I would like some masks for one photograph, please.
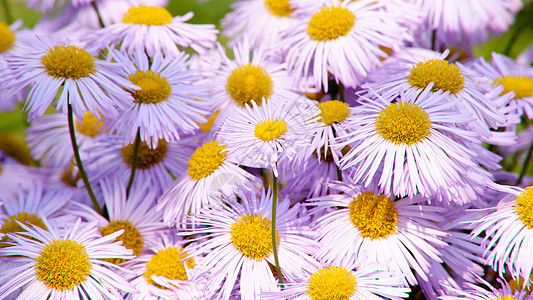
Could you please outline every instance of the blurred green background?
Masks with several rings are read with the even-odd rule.
[[[512,42],[513,47],[510,50],[510,56],[514,57],[520,53],[523,49],[533,41],[533,9],[530,1],[525,1],[528,3],[518,15],[515,24],[507,33],[502,36],[494,38],[475,49],[475,54],[489,59],[491,51],[502,52]],[[235,0],[215,0],[205,1],[200,3],[196,0],[170,0],[169,4],[167,8],[173,15],[181,15],[190,11],[194,12],[195,16],[190,22],[200,24],[215,24],[220,29],[220,21],[223,16],[230,11],[230,5]],[[0,132],[12,133],[21,137],[25,137],[26,117],[21,111],[21,105],[18,110],[14,112],[0,112]],[[40,14],[26,8],[25,2],[20,2],[13,0],[0,0],[3,5],[8,5],[12,13],[13,19],[23,19],[26,27],[33,27],[40,17]],[[1,6],[0,21],[6,21],[5,7]]]

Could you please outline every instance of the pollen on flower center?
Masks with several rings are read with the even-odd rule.
[[[246,213],[239,218],[231,227],[231,240],[235,248],[239,250],[242,254],[250,259],[262,260],[269,256],[272,252],[272,239],[271,232],[272,228],[270,219],[259,214],[253,213]],[[279,245],[279,237],[276,229],[276,240]]]
[[[77,171],[75,175],[74,172],[74,166],[72,162],[69,167],[65,168],[61,173],[60,177],[61,181],[67,185],[68,185],[75,188],[77,187],[77,183],[81,178],[81,174]]]
[[[334,6],[332,7],[324,7],[312,16],[308,24],[307,31],[312,40],[323,41],[333,40],[341,36],[347,35],[353,27],[355,23],[355,15],[348,9],[341,7]]]
[[[55,46],[45,51],[47,53],[41,57],[41,61],[44,66],[44,68],[50,76],[57,78],[63,78],[76,79],[88,76],[96,71],[94,60],[94,57],[84,49],[72,45],[68,46]]]
[[[31,225],[39,227],[45,229],[45,225],[41,218],[38,215],[25,212],[20,212],[15,215],[10,216],[2,221],[4,222],[0,228],[0,233],[5,233],[27,232],[24,228],[17,223],[17,221],[31,227]],[[7,247],[10,245],[6,243],[11,240],[6,234],[0,241],[0,248]]]
[[[107,226],[99,228],[100,233],[104,236],[111,234],[119,230],[124,229],[124,233],[120,235],[116,238],[116,241],[121,241],[124,243],[122,245],[127,248],[133,250],[133,255],[138,256],[141,252],[144,244],[141,233],[139,231],[129,220],[112,220]],[[115,258],[110,260],[112,263],[118,264],[126,260],[123,259]]]
[[[528,296],[532,294],[533,290],[533,286],[529,285],[524,286],[524,277],[519,277],[518,280],[512,279],[508,282],[509,286],[510,287],[513,294],[517,291],[525,292],[525,295]],[[533,274],[529,276],[529,280],[533,280]]]
[[[319,121],[323,122],[327,125],[331,125],[334,123],[341,122],[348,116],[350,112],[348,104],[337,100],[330,100],[332,101],[327,101],[320,103],[317,105],[321,112],[320,111],[319,117],[321,117]]]
[[[260,105],[262,98],[269,99],[273,92],[273,82],[268,72],[260,66],[254,66],[250,64],[242,65],[234,69],[227,79],[226,89],[234,101],[240,105],[244,106],[251,103],[251,100],[255,100],[256,103]]]
[[[512,296],[501,296],[496,298],[492,298],[489,300],[516,300],[518,299]]]
[[[170,247],[159,251],[154,255],[151,258],[146,264],[146,269],[144,276],[148,283],[164,289],[166,288],[159,285],[153,281],[151,277],[152,275],[161,276],[173,280],[187,280],[188,278],[186,268],[191,269],[195,268],[195,262],[194,258],[189,258],[184,262],[183,260],[189,255],[183,252],[183,248]]]
[[[377,195],[372,192],[362,192],[349,204],[349,215],[352,222],[359,230],[362,237],[367,237],[371,239],[378,239],[385,238],[391,234],[396,233],[398,220],[398,213],[394,203],[390,198],[382,194]]]
[[[6,23],[2,22],[0,22],[0,53],[8,50],[12,48],[15,41],[15,36],[14,34]]]
[[[124,23],[129,23],[147,25],[164,25],[171,24],[172,20],[172,15],[165,8],[153,6],[139,6],[130,8],[124,15],[122,21]]]
[[[514,75],[505,75],[507,76],[502,76],[496,79],[493,83],[495,85],[501,84],[504,88],[502,95],[508,93],[512,91],[515,95],[513,99],[519,99],[533,96],[533,78],[528,77],[524,76]]]
[[[255,125],[254,134],[257,138],[263,141],[271,141],[280,137],[285,134],[287,128],[287,124],[282,120],[272,119],[264,120]]]
[[[351,271],[339,266],[327,266],[313,273],[308,280],[307,291],[306,295],[310,295],[312,300],[342,300],[347,299],[356,292],[357,282],[355,276]]]
[[[435,83],[430,91],[435,92],[439,90],[448,91],[452,94],[460,92],[464,86],[464,78],[458,66],[454,64],[449,64],[447,60],[432,59],[424,62],[419,63],[411,69],[410,73],[408,76],[408,81],[412,86],[421,89],[425,89],[431,82]]]
[[[146,169],[151,167],[157,164],[163,160],[167,154],[168,146],[166,140],[159,140],[157,147],[155,149],[151,149],[146,142],[140,142],[138,151],[137,156],[137,169]],[[133,143],[121,148],[121,154],[125,163],[126,163],[131,167],[133,163],[134,143]]]
[[[376,120],[376,132],[382,136],[386,140],[398,144],[414,144],[424,139],[430,132],[432,125],[429,115],[426,111],[416,104],[408,102],[398,102],[389,104],[386,108],[382,109]]]
[[[264,2],[266,7],[270,13],[277,16],[284,17],[289,17],[293,10],[288,0],[265,0]]]
[[[132,94],[135,103],[141,103],[145,104],[150,103],[159,103],[167,100],[171,93],[172,89],[166,78],[161,76],[161,75],[150,70],[144,71],[139,70],[135,73],[129,76],[130,81],[141,88],[141,90],[133,91]]]
[[[85,112],[83,119],[81,121],[81,125],[79,122],[75,122],[77,131],[78,131],[84,135],[87,136],[93,137],[99,135],[103,129],[103,123],[92,113],[88,111],[89,112]]]
[[[84,246],[70,239],[54,240],[40,251],[41,255],[36,258],[35,270],[37,278],[45,284],[49,288],[63,291],[68,290],[72,290],[78,285],[85,281],[90,273],[92,264],[89,261],[89,257]]]
[[[195,150],[188,162],[188,173],[191,178],[195,180],[198,180],[205,177],[209,175],[219,168],[225,160],[226,156],[226,152],[221,152],[228,146],[222,144],[217,141],[213,141],[204,144],[200,147]]]
[[[528,229],[533,229],[533,187],[529,187],[523,191],[516,199],[516,204],[515,208],[518,216],[524,225],[528,227]]]

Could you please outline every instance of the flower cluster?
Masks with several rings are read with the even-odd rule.
[[[0,133],[0,299],[359,299],[448,299],[533,300],[533,191],[527,171],[533,151],[533,45],[514,60],[505,53],[493,53],[490,59],[475,57],[473,47],[509,30],[519,10],[528,15],[531,4],[518,0],[237,0],[221,22],[221,41],[215,25],[190,23],[194,13],[173,16],[166,0],[24,0],[25,4],[43,15],[33,28],[24,28],[21,21],[0,24],[0,111],[22,110],[27,116],[26,140]]]

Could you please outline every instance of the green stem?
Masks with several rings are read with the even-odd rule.
[[[345,98],[344,87],[342,82],[340,82],[338,86],[339,92],[339,99],[341,102],[345,102]]]
[[[436,29],[434,29],[433,31],[432,29],[431,38],[431,49],[435,51],[437,51],[437,49],[435,49],[436,45]]]
[[[79,150],[76,139],[74,128],[73,114],[72,109],[72,105],[68,103],[68,119],[69,131],[72,145],[76,162],[80,173],[87,191],[91,199],[95,209],[99,214],[103,216],[104,214],[99,205],[94,194],[89,181],[87,174],[84,169],[79,152]]]
[[[526,173],[530,163],[532,154],[533,154],[533,142],[532,142],[529,148],[524,162],[519,176],[517,180],[515,185],[519,185],[522,181]]]
[[[138,152],[140,144],[140,128],[138,128],[138,129],[135,141],[133,153],[131,171],[129,180],[126,191],[126,199],[130,198],[129,197],[130,190],[133,183],[136,171],[137,164]]]
[[[521,18],[515,25],[512,31],[511,30],[511,35],[502,53],[506,56],[509,56],[513,46],[515,43],[518,37],[522,31],[526,27],[524,23],[525,18]]]
[[[343,181],[343,178],[341,169],[337,166],[336,165],[337,173],[337,177],[338,181]]]
[[[7,0],[2,0],[2,5],[4,9],[5,12],[6,22],[8,25],[12,23],[13,18],[11,12],[9,4]]]
[[[94,1],[91,3],[98,17],[99,23],[102,29],[103,27],[104,29],[105,25],[101,16],[97,7],[95,3],[95,1]]]
[[[276,176],[273,172],[272,174],[273,178],[273,189],[272,212],[272,240],[273,252],[275,263],[276,271],[278,275],[279,284],[283,287],[283,278],[280,267],[277,250],[276,232],[277,200],[278,185]]]

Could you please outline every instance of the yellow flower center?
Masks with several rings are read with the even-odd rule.
[[[152,6],[139,6],[130,8],[124,15],[122,21],[124,23],[128,23],[148,25],[164,25],[171,24],[172,20],[172,15],[164,8]]]
[[[332,101],[327,101],[320,103],[317,105],[321,112],[320,111],[319,117],[321,117],[319,121],[323,122],[327,125],[331,125],[334,123],[341,122],[348,117],[350,112],[348,104],[337,100],[330,100]]]
[[[362,237],[373,239],[378,239],[385,238],[391,234],[397,233],[398,213],[394,202],[389,198],[381,193],[377,195],[372,192],[362,192],[349,204],[349,215],[352,222],[359,230]]]
[[[265,0],[264,2],[266,7],[271,14],[282,17],[289,17],[293,10],[288,0]]]
[[[413,103],[407,102],[397,102],[389,104],[386,108],[382,109],[376,120],[376,132],[389,142],[393,142],[398,145],[401,144],[413,144],[423,140],[426,136],[430,134],[430,129],[432,128],[432,124],[429,118],[429,114],[419,106]]]
[[[90,112],[85,112],[83,119],[81,120],[81,124],[78,122],[74,123],[76,124],[76,129],[81,133],[86,136],[93,137],[99,135],[103,129],[103,124],[95,115]]]
[[[333,6],[334,7],[325,7],[323,8],[312,16],[308,24],[307,31],[312,40],[323,41],[333,40],[341,36],[347,35],[353,27],[355,23],[355,15],[349,10],[345,8]]]
[[[49,288],[62,291],[69,290],[73,290],[75,286],[80,285],[90,274],[92,264],[89,261],[89,257],[84,246],[70,239],[54,240],[40,251],[41,255],[36,258],[35,270],[37,278],[45,284]]]
[[[147,169],[157,164],[163,160],[167,153],[168,148],[166,140],[159,140],[158,145],[155,149],[151,149],[146,142],[140,142],[138,151],[137,156],[137,162],[136,169]],[[126,163],[131,167],[133,163],[134,142],[133,143],[121,148],[121,154],[125,163]]]
[[[505,75],[507,76],[502,76],[496,79],[493,83],[495,85],[501,84],[504,88],[504,90],[501,95],[508,93],[512,91],[515,95],[513,99],[519,99],[533,96],[533,78],[523,76],[515,75]]]
[[[133,250],[133,255],[138,256],[141,252],[144,244],[141,233],[139,231],[129,220],[113,220],[105,227],[101,227],[99,230],[103,237],[104,236],[111,234],[119,230],[124,229],[124,233],[120,235],[116,238],[116,241],[123,241],[122,245],[127,248]],[[125,261],[125,259],[116,258],[108,260],[116,264],[118,264]]]
[[[130,81],[142,89],[131,92],[135,103],[141,103],[145,104],[152,103],[159,103],[167,100],[170,95],[172,90],[170,85],[165,77],[161,77],[161,75],[150,70],[144,71],[139,70],[135,73],[129,76]]]
[[[339,266],[328,266],[314,272],[308,280],[307,291],[309,291],[305,294],[310,295],[312,300],[348,300],[350,296],[354,294],[356,291],[357,282],[355,276],[351,271]]]
[[[201,129],[201,132],[209,132],[211,129],[214,123],[220,112],[221,111],[217,110],[210,116],[209,117],[206,123],[203,124],[200,129]]]
[[[26,232],[26,230],[15,221],[17,221],[22,223],[30,227],[33,225],[44,229],[46,228],[45,224],[39,216],[35,214],[30,214],[26,212],[20,212],[15,215],[10,216],[2,221],[5,221],[0,228],[0,233],[5,233],[3,234],[9,233]],[[8,247],[10,245],[6,243],[12,240],[5,234],[0,241],[0,248]]]
[[[524,278],[520,276],[517,282],[514,278],[508,282],[510,287],[513,294],[517,291],[521,292],[524,291],[526,296],[532,295],[533,287],[531,284],[527,285],[524,288]],[[530,280],[533,280],[533,274],[529,276]]]
[[[435,92],[439,90],[448,91],[452,94],[460,92],[464,86],[464,79],[459,67],[454,64],[449,64],[447,60],[434,59],[418,63],[410,72],[408,76],[408,81],[412,86],[421,89],[425,89],[431,82],[435,83],[430,91]]]
[[[8,50],[12,48],[15,41],[15,36],[13,32],[12,32],[7,24],[3,22],[0,22],[0,53]]]
[[[163,289],[167,289],[166,288],[154,282],[151,278],[152,275],[161,276],[173,280],[187,280],[188,278],[186,268],[191,269],[195,268],[195,262],[194,258],[190,258],[183,262],[183,259],[189,255],[183,252],[183,248],[170,247],[159,251],[154,255],[151,258],[146,264],[146,269],[144,276],[148,283]]]
[[[75,175],[74,172],[74,166],[72,162],[69,167],[65,168],[62,172],[60,176],[61,181],[70,186],[76,188],[77,186],[77,182],[81,179],[81,175],[78,171]]]
[[[218,141],[212,141],[205,144],[195,150],[188,162],[188,173],[190,177],[194,180],[198,180],[205,177],[209,175],[219,168],[225,160],[226,156],[226,152],[221,152],[228,146],[219,143]]]
[[[254,133],[255,137],[263,141],[271,141],[280,137],[285,134],[287,128],[287,124],[282,120],[272,119],[261,121],[255,126]]]
[[[523,191],[516,199],[516,204],[515,208],[518,216],[524,225],[528,227],[528,229],[533,229],[533,187],[529,187]]]
[[[255,101],[259,106],[262,102],[262,98],[268,99],[273,94],[273,82],[268,72],[260,66],[252,66],[251,64],[247,64],[235,68],[227,79],[226,89],[234,101],[240,105],[244,106],[251,103],[251,99]]]
[[[518,299],[512,296],[501,296],[496,298],[492,298],[489,300],[516,300]]]
[[[247,213],[238,218],[240,219],[231,225],[231,240],[235,248],[239,250],[242,254],[250,259],[262,260],[269,256],[272,252],[272,239],[271,232],[272,228],[270,219],[259,214],[253,213]],[[279,237],[276,229],[276,240],[279,245]]]
[[[50,76],[57,78],[63,78],[76,79],[88,76],[96,71],[94,60],[94,57],[84,49],[73,46],[55,46],[45,51],[47,53],[41,57],[41,61],[44,66],[44,68]]]
[[[21,139],[13,135],[8,134],[4,133],[0,133],[0,151],[16,160],[20,163],[29,166],[36,165],[31,155],[31,151],[25,142]]]

